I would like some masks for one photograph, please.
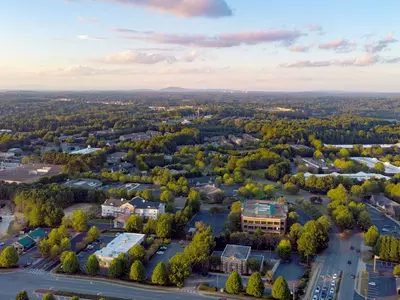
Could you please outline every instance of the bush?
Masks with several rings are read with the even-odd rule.
[[[203,291],[216,292],[217,290],[217,288],[213,286],[209,286],[205,284],[203,284],[203,283],[199,285],[199,290]]]
[[[155,240],[153,244],[145,251],[144,261],[147,262],[148,262],[151,258],[159,249],[163,243],[162,244],[162,240],[158,239],[159,240]]]
[[[169,245],[171,242],[171,240],[169,239],[164,239],[164,244],[165,244]]]

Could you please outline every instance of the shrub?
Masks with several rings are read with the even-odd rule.
[[[217,288],[213,286],[209,286],[205,284],[203,284],[203,283],[199,285],[199,290],[203,291],[216,292],[217,290]]]

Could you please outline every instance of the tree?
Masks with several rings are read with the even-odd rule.
[[[267,185],[265,186],[264,187],[264,193],[265,195],[268,199],[276,197],[275,196],[275,187],[272,185]]]
[[[354,219],[353,214],[349,211],[348,207],[343,205],[339,205],[332,213],[333,218],[338,227],[342,229],[343,230],[352,228],[354,224]]]
[[[353,197],[359,198],[363,197],[364,193],[364,189],[359,185],[353,185],[351,188],[350,192]]]
[[[172,225],[174,217],[172,214],[165,213],[161,215],[157,221],[156,232],[157,236],[161,238],[170,238],[172,233]]]
[[[145,254],[144,247],[140,245],[135,245],[129,249],[128,254],[130,260],[133,261],[140,260],[142,263],[144,260]]]
[[[358,217],[357,224],[359,225],[360,229],[364,230],[364,231],[372,225],[372,223],[370,215],[367,210],[362,210]]]
[[[322,159],[324,158],[323,154],[320,150],[316,150],[313,155],[315,159]]]
[[[143,228],[143,218],[138,215],[131,215],[128,219],[126,223],[126,230],[129,232],[139,233],[142,232]]]
[[[331,229],[331,225],[332,225],[330,221],[327,216],[322,216],[318,218],[317,221],[324,229],[327,233]]]
[[[89,241],[93,241],[99,238],[100,234],[100,233],[99,229],[95,226],[92,226],[89,230],[87,234],[87,237],[91,240]]]
[[[73,296],[73,298],[72,296],[70,300],[78,300],[80,299],[76,296]]]
[[[65,257],[63,261],[63,271],[67,273],[72,274],[77,273],[79,270],[79,261],[77,256],[75,252],[70,251]]]
[[[289,217],[291,224],[297,223],[298,221],[299,215],[294,211],[293,211],[289,213]]]
[[[50,245],[48,239],[44,239],[40,241],[38,248],[40,254],[44,257],[48,255],[49,255],[50,251]]]
[[[296,243],[297,241],[301,236],[303,231],[303,227],[299,223],[295,223],[290,227],[290,231],[289,235],[292,240]]]
[[[192,188],[189,193],[188,196],[186,203],[186,207],[187,206],[191,207],[192,213],[194,214],[200,211],[201,202],[201,198],[199,192]]]
[[[91,254],[88,259],[85,265],[85,270],[87,274],[91,275],[95,275],[99,273],[100,269],[99,262],[97,258],[94,254]]]
[[[338,152],[339,157],[344,158],[346,158],[350,156],[350,155],[347,149],[343,148],[339,151],[339,154]]]
[[[379,238],[379,232],[377,227],[375,226],[371,226],[365,234],[365,244],[372,247],[376,244]]]
[[[177,254],[169,259],[168,264],[168,268],[169,280],[174,284],[179,287],[182,287],[185,279],[191,274],[191,271],[190,262],[187,258],[183,253],[177,253]]]
[[[72,249],[71,248],[71,243],[69,238],[67,237],[66,237],[62,239],[60,243],[60,251],[64,251]]]
[[[47,293],[43,295],[42,300],[56,300],[56,299],[53,294],[49,293]]]
[[[297,185],[290,182],[286,182],[284,186],[285,186],[285,190],[290,194],[292,195],[296,195],[299,191],[299,187]]]
[[[195,226],[196,226],[197,231],[194,236],[190,244],[185,248],[184,253],[189,260],[192,264],[201,263],[207,260],[214,246],[214,238],[211,226],[207,226],[202,222],[196,222]]]
[[[151,234],[155,234],[156,232],[157,224],[157,220],[153,219],[154,218],[149,218],[147,222],[144,227],[143,232],[144,233],[149,235]]]
[[[125,269],[124,262],[121,258],[117,257],[119,258],[115,258],[112,260],[108,269],[108,276],[112,278],[119,278],[123,276],[125,272]]]
[[[313,256],[316,254],[317,250],[317,241],[315,237],[314,237],[312,233],[304,231],[301,235],[299,239],[297,241],[297,248],[300,253],[304,256]]]
[[[136,260],[132,265],[131,268],[129,278],[134,281],[142,282],[146,279],[145,274],[145,270],[143,265],[141,261],[140,260]]]
[[[78,210],[73,213],[71,221],[72,225],[72,227],[75,231],[82,232],[87,230],[88,224],[87,216],[82,210]]]
[[[225,289],[227,293],[232,294],[237,294],[243,290],[242,279],[240,275],[237,270],[233,270],[226,282]]]
[[[290,241],[286,239],[284,239],[280,241],[277,247],[277,252],[279,257],[284,260],[288,260],[289,259],[291,255],[292,247]]]
[[[247,261],[247,265],[249,269],[253,272],[257,272],[260,271],[260,267],[261,268],[259,259],[255,258],[249,258]]]
[[[285,280],[282,276],[279,276],[275,281],[272,287],[272,295],[275,299],[282,300],[290,300],[290,298],[291,294],[286,281]]]
[[[168,282],[168,275],[166,267],[164,263],[163,262],[159,262],[156,266],[154,270],[153,269],[152,278],[151,276],[152,283],[160,285],[166,285]]]
[[[169,203],[173,203],[175,198],[174,197],[173,193],[170,190],[166,190],[162,192],[160,196],[160,201],[163,202]]]
[[[338,202],[338,204],[344,204],[348,202],[348,194],[346,188],[341,184],[340,183],[337,187],[337,188],[329,190],[327,194],[327,195],[332,201],[333,202]]]
[[[29,298],[27,292],[24,290],[20,291],[16,296],[16,300],[29,300]]]
[[[259,272],[255,272],[250,276],[246,289],[246,293],[253,296],[258,297],[262,297],[264,293],[264,285],[261,276]]]
[[[61,253],[62,252],[59,246],[57,244],[53,246],[50,251],[50,257],[53,259],[57,258]]]
[[[19,257],[19,256],[16,250],[13,246],[8,246],[1,252],[0,259],[0,266],[4,268],[8,268],[13,267],[18,263]]]
[[[373,169],[377,171],[376,172],[383,174],[385,171],[385,165],[381,162],[376,162]]]
[[[400,264],[399,264],[395,266],[393,271],[393,275],[397,277],[399,277],[400,275]]]

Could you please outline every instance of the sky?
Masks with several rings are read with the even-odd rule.
[[[85,0],[14,0],[2,1],[0,12],[0,89],[75,90],[113,90],[158,89],[171,86],[200,89],[226,89],[264,91],[335,91],[400,92],[400,0],[377,1],[369,0],[302,0]]]

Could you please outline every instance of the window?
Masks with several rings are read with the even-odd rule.
[[[262,221],[261,224],[266,224],[267,222],[266,221]]]

